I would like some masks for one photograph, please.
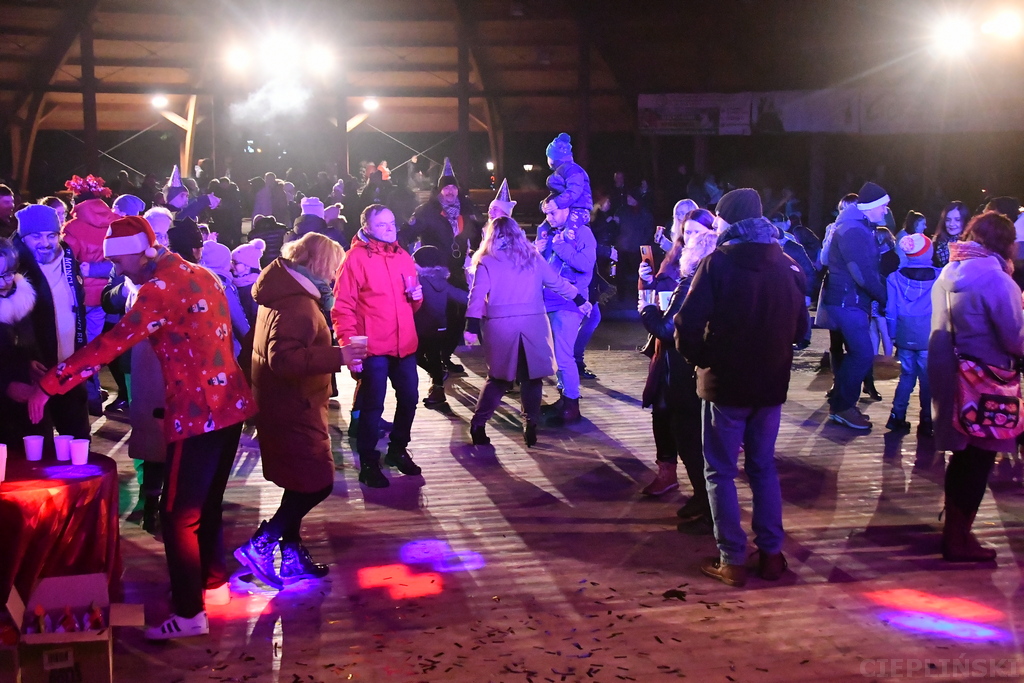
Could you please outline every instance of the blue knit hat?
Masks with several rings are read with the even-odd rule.
[[[113,204],[113,210],[123,216],[134,216],[141,215],[146,208],[145,203],[139,198],[130,194],[124,194],[117,197]]]
[[[56,210],[49,206],[38,204],[30,204],[16,213],[18,224],[18,234],[23,237],[28,234],[45,233],[60,233],[61,225]]]
[[[556,162],[561,162],[571,160],[573,156],[570,136],[565,133],[561,133],[546,147],[546,156]]]

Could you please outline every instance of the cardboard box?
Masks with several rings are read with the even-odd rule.
[[[110,604],[106,574],[93,574],[41,579],[28,602],[29,609],[13,589],[6,607],[20,630],[20,641],[16,654],[16,665],[15,683],[112,683],[112,626],[144,625],[143,605]],[[99,630],[85,630],[66,633],[50,632],[46,633],[30,632],[28,625],[32,622],[37,604],[46,610],[54,629],[67,606],[79,618],[88,612],[93,603],[103,611],[105,627]]]

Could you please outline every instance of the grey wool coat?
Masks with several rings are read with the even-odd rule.
[[[960,353],[980,359],[990,365],[1006,369],[1012,368],[1024,354],[1024,319],[1021,290],[1003,270],[1001,261],[995,255],[950,263],[943,269],[932,290],[932,308],[931,331],[928,347],[928,372],[931,389],[936,449],[958,451],[970,445],[993,451],[1016,451],[1014,439],[1002,440],[980,439],[964,435],[953,426],[954,400],[957,387],[957,361],[954,352],[951,330],[955,326],[956,345]]]
[[[523,268],[518,268],[504,252],[484,256],[477,266],[468,304],[467,318],[482,318],[481,338],[491,378],[512,381],[516,380],[520,344],[525,351],[530,380],[551,376],[555,371],[553,339],[543,300],[543,288],[547,287],[567,299],[574,299],[578,293],[576,287],[557,274],[551,266],[539,256]]]

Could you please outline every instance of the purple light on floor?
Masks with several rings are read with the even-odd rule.
[[[913,612],[887,612],[880,615],[882,621],[904,630],[954,638],[959,640],[974,641],[1003,641],[1009,639],[1009,634],[1003,630],[992,627],[966,621],[938,617],[926,614]]]
[[[439,540],[420,540],[407,543],[400,549],[400,558],[404,564],[430,564],[435,571],[445,573],[461,571],[473,571],[483,567],[487,564],[481,554],[469,551],[459,552],[453,550],[447,542]]]

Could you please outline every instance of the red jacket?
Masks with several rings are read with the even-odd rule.
[[[65,223],[62,229],[62,239],[71,249],[78,262],[82,264],[89,264],[89,275],[84,277],[85,303],[87,307],[101,306],[102,289],[106,286],[112,266],[104,257],[102,243],[111,222],[121,217],[111,211],[101,199],[91,199],[76,204],[71,211],[71,219]]]
[[[342,345],[347,344],[352,335],[368,337],[367,355],[404,357],[416,353],[418,342],[413,314],[421,305],[422,301],[411,302],[405,291],[405,276],[417,276],[415,263],[411,256],[396,243],[387,243],[367,238],[361,230],[354,238],[338,272],[334,288],[335,302],[331,315],[336,335]]]
[[[91,375],[99,366],[107,364],[136,344],[149,339],[160,362],[165,385],[164,433],[170,443],[242,422],[256,412],[250,389],[234,357],[228,305],[220,279],[205,268],[186,262],[177,254],[161,251],[150,279],[139,290],[136,302],[124,317],[109,331],[98,337],[47,373],[40,382],[41,388],[50,395],[65,393]]]

